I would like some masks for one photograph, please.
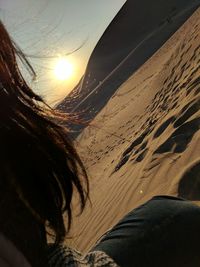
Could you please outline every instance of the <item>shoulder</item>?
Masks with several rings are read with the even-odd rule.
[[[102,251],[94,251],[89,253],[85,255],[82,254],[78,251],[69,247],[68,247],[61,245],[49,245],[48,252],[48,258],[49,266],[52,267],[64,267],[68,266],[75,267],[87,267],[91,266],[96,267],[118,267],[118,266],[107,254]]]

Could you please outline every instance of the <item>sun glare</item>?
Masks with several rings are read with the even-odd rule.
[[[60,58],[56,63],[54,68],[54,72],[56,79],[60,80],[61,81],[67,80],[71,78],[73,74],[74,70],[74,68],[72,64],[66,59],[64,58]]]

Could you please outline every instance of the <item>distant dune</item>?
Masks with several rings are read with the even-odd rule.
[[[74,246],[83,251],[87,251],[103,233],[115,224],[123,216],[132,209],[155,195],[162,194],[178,195],[198,202],[200,198],[200,55],[200,8],[193,15],[154,55],[117,90],[107,104],[80,136],[77,141],[77,147],[90,175],[92,208],[88,205],[81,217],[75,217],[71,234],[73,237],[73,228],[76,235],[71,241]]]
[[[89,120],[93,119],[104,106],[110,98],[123,82],[127,80],[141,65],[161,47],[164,43],[187,19],[194,11],[200,3],[200,0],[151,0],[153,1],[145,0],[136,1],[128,0],[121,10],[106,30],[102,37],[99,41],[92,54],[88,64],[85,76],[69,96],[66,97],[58,106],[58,108],[67,112],[77,111],[78,112],[84,111],[82,117]],[[73,129],[81,130],[83,126],[78,126]]]

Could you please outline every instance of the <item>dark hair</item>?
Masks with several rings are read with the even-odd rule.
[[[43,224],[48,223],[55,235],[55,239],[56,243],[62,241],[71,224],[72,217],[71,202],[74,189],[77,191],[80,199],[80,207],[82,212],[88,197],[89,188],[87,175],[83,165],[69,137],[65,128],[61,126],[63,120],[70,121],[70,116],[62,114],[52,109],[36,94],[32,91],[24,79],[17,64],[17,58],[25,63],[28,70],[35,75],[34,71],[23,53],[11,39],[3,24],[0,21],[0,124],[0,160],[3,167],[0,184],[12,186],[16,192],[24,203],[28,206],[36,218]],[[65,229],[63,215],[66,210],[68,217],[68,226],[67,230]]]

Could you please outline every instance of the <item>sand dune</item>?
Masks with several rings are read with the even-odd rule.
[[[88,121],[93,120],[106,104],[119,87],[123,83],[151,57],[194,12],[200,5],[200,0],[151,0],[127,0],[122,8],[110,24],[98,42],[91,55],[84,75],[79,83],[61,103],[56,107],[65,112],[70,113],[75,111],[81,113],[81,118]],[[74,130],[73,137],[77,137],[79,134],[89,123],[83,125],[67,124]]]
[[[154,195],[163,194],[180,195],[192,200],[198,201],[200,197],[200,64],[200,8],[193,15],[165,44],[162,48],[158,51],[132,76],[121,86],[91,124],[84,131],[77,141],[77,146],[87,167],[91,182],[91,198],[93,206],[88,206],[81,217],[75,218],[73,228],[76,235],[72,241],[73,245],[83,251],[87,251],[96,241],[99,237],[129,211]]]

